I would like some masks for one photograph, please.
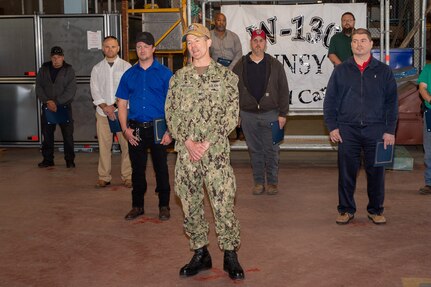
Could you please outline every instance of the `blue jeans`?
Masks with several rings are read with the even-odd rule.
[[[253,113],[242,111],[240,111],[241,124],[244,134],[251,160],[254,182],[256,184],[265,184],[265,176],[268,184],[278,184],[279,149],[280,150],[279,144],[272,144],[272,129],[270,123],[278,120],[278,110],[275,110],[264,113]]]
[[[426,115],[424,114],[423,142],[424,154],[424,161],[426,168],[424,174],[424,180],[426,185],[430,185],[431,187],[431,132],[427,132],[427,124],[425,119]],[[431,110],[426,110],[425,113],[430,113],[431,111]]]

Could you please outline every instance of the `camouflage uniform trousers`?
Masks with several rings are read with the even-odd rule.
[[[225,152],[217,152],[213,153],[212,151],[217,150],[217,146],[212,146],[199,162],[191,163],[188,152],[184,146],[180,148],[177,147],[178,154],[175,169],[175,189],[177,196],[181,199],[184,216],[184,227],[186,235],[190,238],[190,246],[193,251],[209,244],[208,236],[209,228],[209,224],[205,218],[204,213],[204,183],[206,188],[215,219],[215,228],[218,238],[219,247],[223,250],[237,250],[240,244],[240,225],[234,213],[234,203],[236,187],[235,178],[229,159],[229,151]],[[219,151],[225,147],[219,147]]]

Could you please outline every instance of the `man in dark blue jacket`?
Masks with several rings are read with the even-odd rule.
[[[388,66],[373,58],[370,53],[373,44],[370,32],[362,27],[354,31],[352,35],[352,48],[353,56],[341,64],[335,67],[328,84],[324,102],[324,118],[330,134],[331,142],[338,143],[338,159],[339,177],[338,186],[339,202],[338,209],[339,215],[335,222],[339,224],[347,224],[352,220],[356,211],[356,205],[353,197],[356,185],[356,179],[361,163],[361,151],[363,151],[368,184],[367,189],[369,200],[367,208],[369,219],[376,224],[383,224],[387,222],[383,215],[384,189],[384,167],[374,167],[376,145],[377,141],[383,141],[385,149],[388,145],[395,145],[395,132],[398,113],[397,86],[391,70]]]

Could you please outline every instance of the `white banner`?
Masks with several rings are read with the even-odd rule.
[[[346,12],[352,12],[355,16],[356,21],[355,28],[361,27],[366,28],[366,18],[367,12],[365,3],[350,3],[346,4],[324,4],[302,5],[234,5],[222,6],[222,11],[227,17],[227,29],[231,30],[238,34],[243,48],[243,53],[247,54],[250,50],[250,39],[251,31],[257,28],[263,29],[267,34],[267,53],[278,59],[284,66],[287,76],[290,90],[291,104],[290,111],[301,113],[321,113],[323,106],[323,100],[329,78],[333,70],[333,66],[327,56],[330,39],[335,33],[341,30],[341,15]]]

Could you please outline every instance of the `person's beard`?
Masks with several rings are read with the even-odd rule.
[[[343,28],[342,32],[346,35],[349,36],[351,35],[354,29],[353,27],[349,28]]]
[[[225,32],[226,29],[225,26],[216,26],[216,30],[219,32]]]

